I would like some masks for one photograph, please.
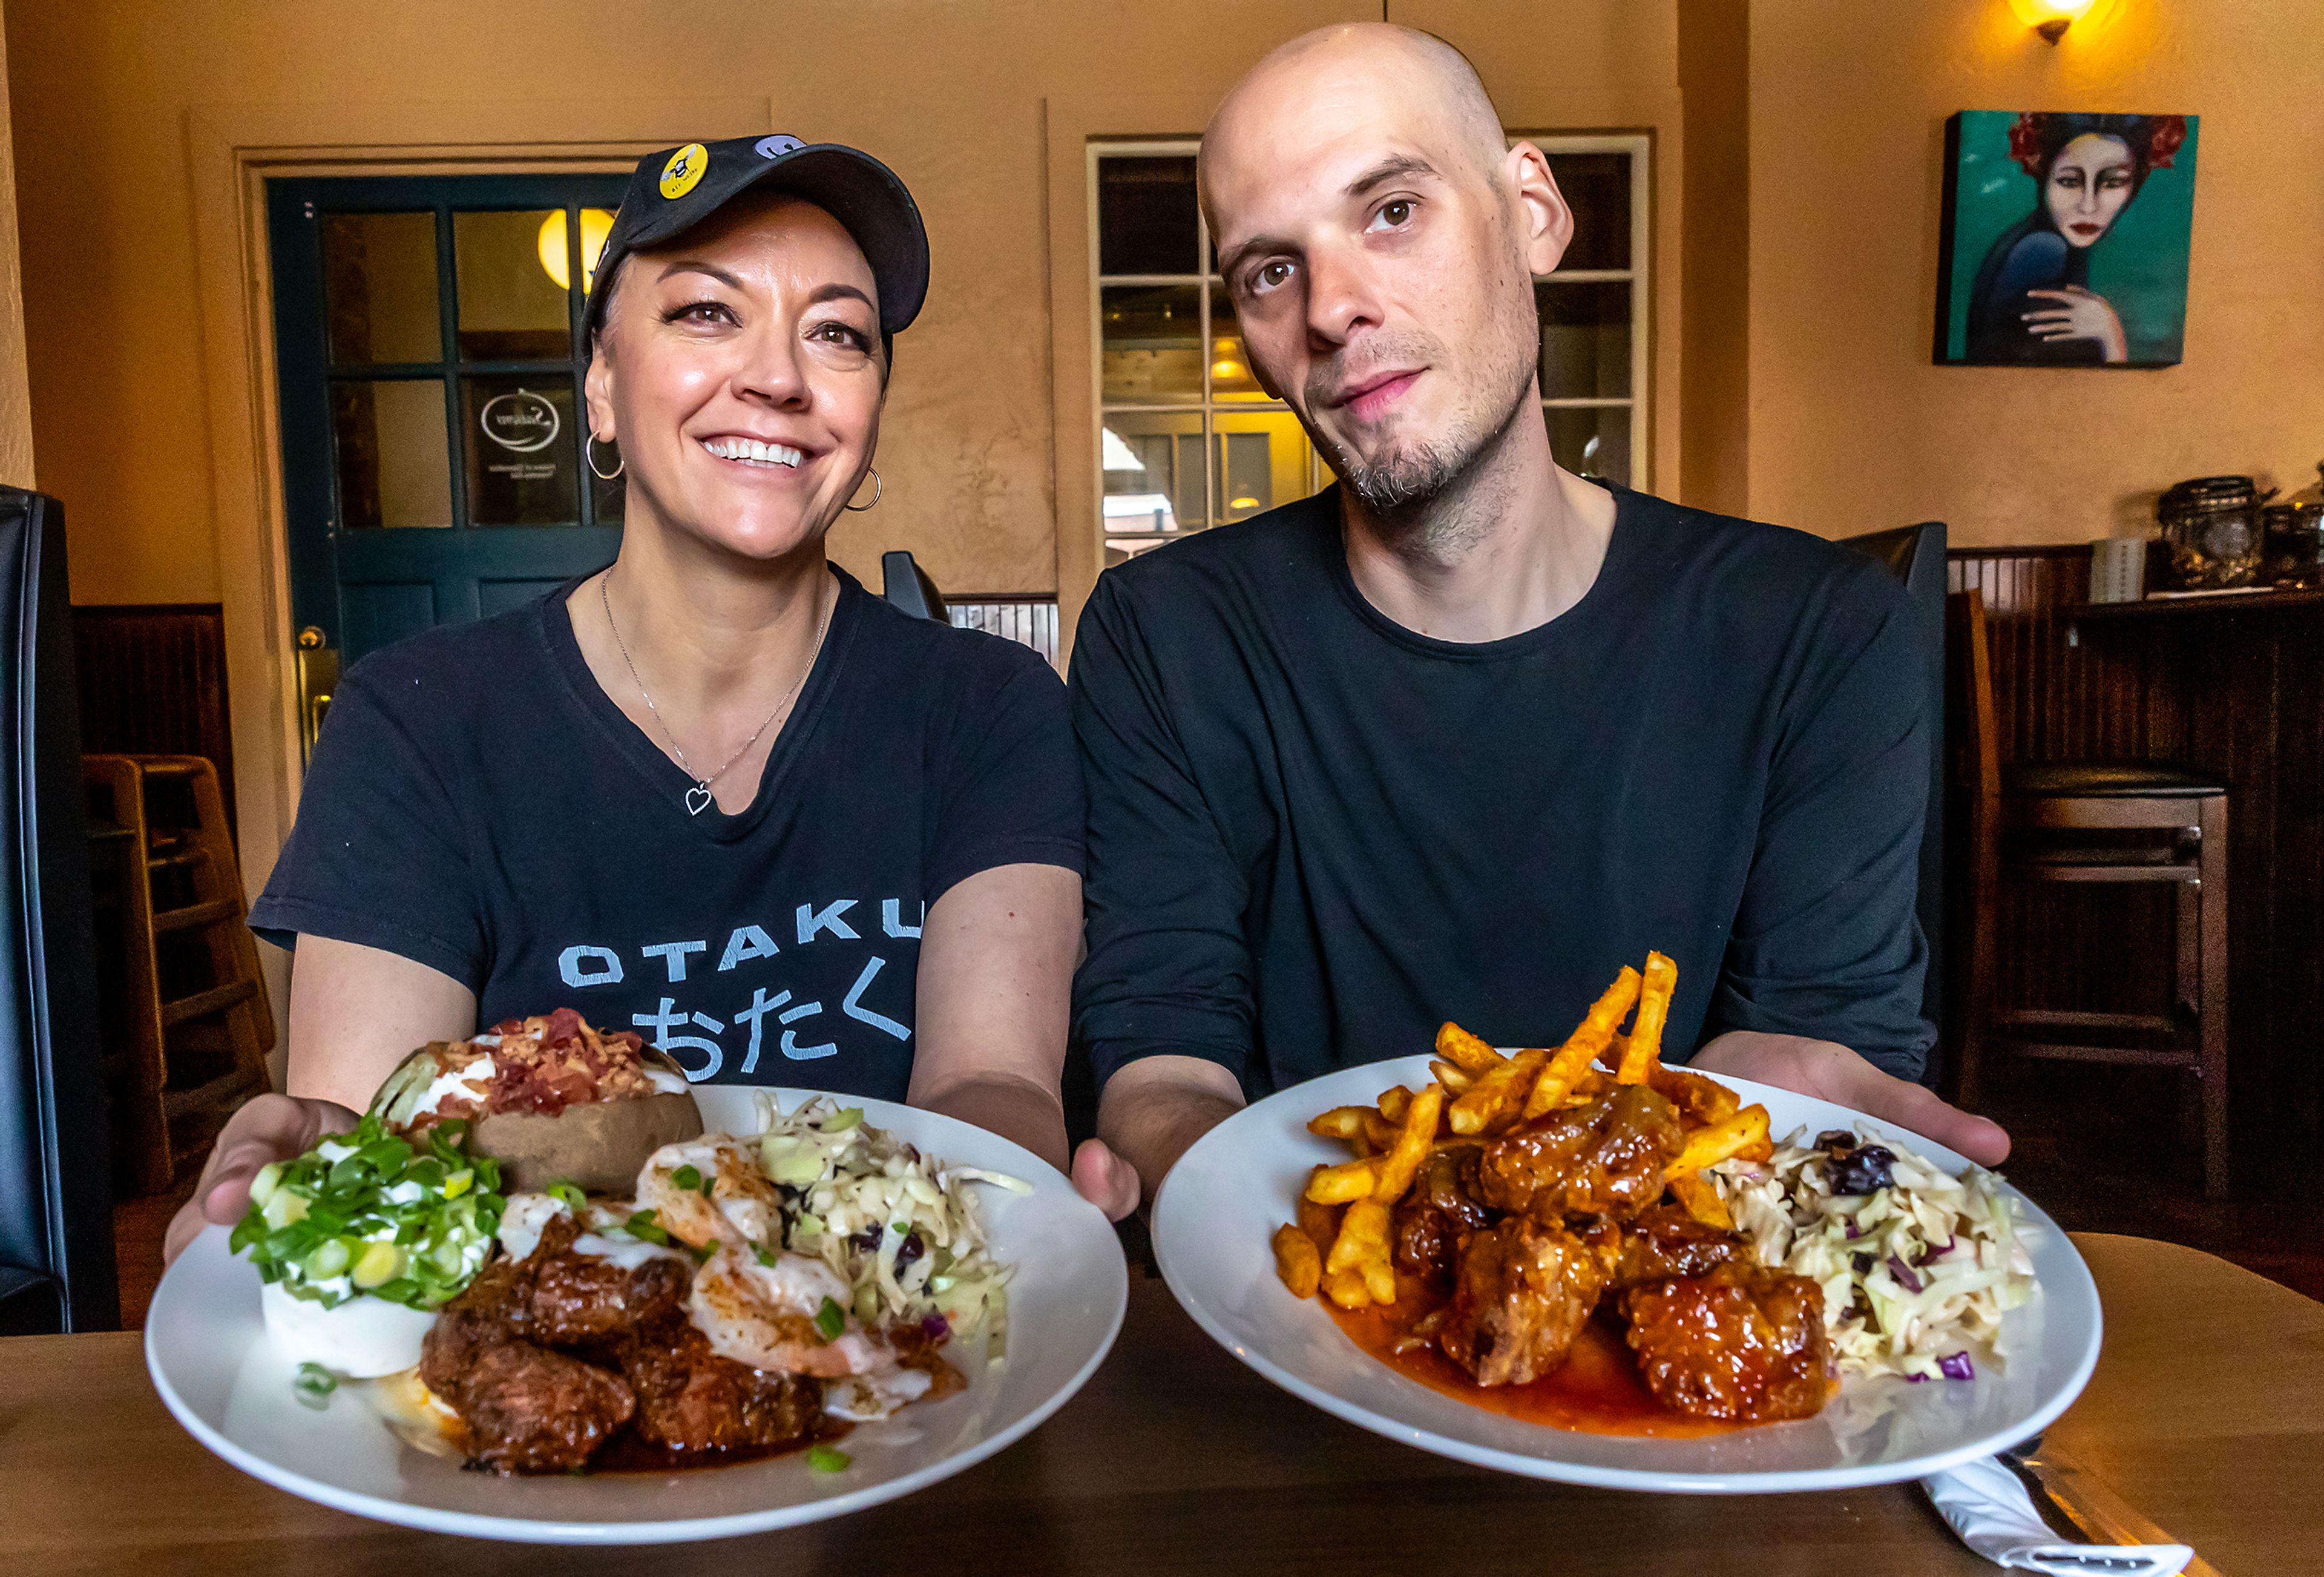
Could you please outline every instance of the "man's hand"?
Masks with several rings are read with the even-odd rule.
[[[208,1224],[233,1225],[248,1208],[251,1180],[266,1163],[296,1158],[327,1134],[348,1131],[356,1125],[358,1114],[336,1102],[270,1093],[255,1096],[235,1113],[220,1133],[191,1197],[173,1219],[164,1240],[164,1264],[171,1263]]]
[[[1137,1208],[1142,1194],[1138,1171],[1101,1139],[1093,1139],[1084,1141],[1074,1153],[1071,1176],[1077,1191],[1104,1212],[1110,1220],[1120,1221]]]
[[[1097,1125],[1110,1161],[1133,1167],[1149,1210],[1169,1169],[1194,1141],[1244,1104],[1239,1083],[1224,1066],[1201,1058],[1180,1056],[1157,1056],[1140,1058],[1120,1069],[1103,1086]],[[1076,1178],[1079,1182],[1082,1157],[1076,1157]]]
[[[1731,1030],[1707,1042],[1688,1065],[1702,1072],[1737,1075],[1821,1099],[1882,1119],[1948,1147],[1984,1167],[1997,1166],[2010,1153],[2010,1137],[1998,1124],[1953,1107],[1925,1088],[1884,1073],[1845,1046],[1805,1038]]]

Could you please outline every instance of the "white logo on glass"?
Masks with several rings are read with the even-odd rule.
[[[554,404],[540,395],[521,389],[489,399],[479,410],[479,425],[487,438],[503,448],[518,453],[537,452],[554,443],[561,429],[561,419]]]

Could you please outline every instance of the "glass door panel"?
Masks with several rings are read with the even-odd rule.
[[[331,363],[342,365],[439,362],[442,353],[435,217],[433,212],[332,214],[322,220],[320,228],[328,316],[327,334]]]

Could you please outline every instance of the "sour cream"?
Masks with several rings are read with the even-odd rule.
[[[420,1361],[423,1339],[436,1319],[435,1314],[364,1295],[327,1309],[318,1302],[295,1297],[277,1283],[262,1285],[262,1310],[271,1342],[293,1363],[311,1362],[349,1379],[372,1379],[414,1368]]]
[[[493,1075],[497,1066],[492,1055],[485,1053],[460,1067],[439,1074],[420,1095],[416,1114],[432,1114],[438,1111],[445,1100],[454,1098],[480,1102],[485,1097],[485,1086]]]

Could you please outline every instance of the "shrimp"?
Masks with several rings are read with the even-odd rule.
[[[689,1316],[717,1354],[756,1369],[829,1379],[865,1375],[894,1367],[897,1358],[886,1341],[847,1314],[839,1334],[826,1339],[815,1322],[827,1303],[844,1311],[850,1292],[844,1279],[823,1261],[796,1253],[762,1254],[724,1241],[696,1274],[689,1300]]]
[[[739,1236],[754,1246],[779,1247],[781,1242],[779,1198],[765,1177],[753,1149],[743,1142],[724,1136],[683,1141],[663,1147],[649,1157],[638,1178],[637,1208],[654,1212],[658,1223],[671,1236],[698,1250]],[[709,1185],[680,1186],[675,1174],[687,1167]]]

